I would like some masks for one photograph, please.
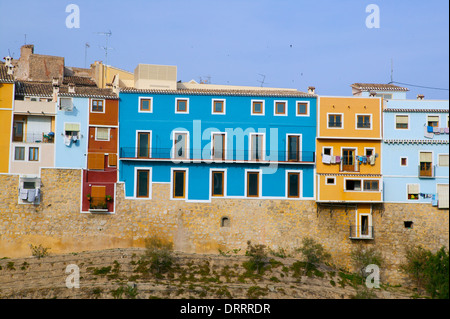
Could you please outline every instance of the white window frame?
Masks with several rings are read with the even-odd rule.
[[[138,109],[138,113],[153,113],[153,97],[139,97]],[[145,111],[141,110],[141,100],[150,100],[151,108],[150,106],[150,111]]]
[[[171,167],[170,187],[170,200],[175,200],[184,201],[188,200],[188,196],[189,174],[189,168],[175,167]],[[184,198],[174,198],[173,194],[174,184],[174,171],[185,171],[185,188],[184,192],[185,196]]]
[[[189,161],[190,159],[191,154],[190,149],[190,132],[188,131],[172,131],[172,144],[171,155],[171,159],[177,161]],[[186,157],[175,157],[175,145],[176,141],[175,136],[178,134],[186,134]]]
[[[14,145],[13,151],[12,158],[14,162],[24,162],[28,161],[27,151],[27,147],[24,145]],[[18,148],[19,147],[24,149],[23,156],[24,154],[24,158],[22,160],[18,160],[15,158],[16,152],[16,148]]]
[[[265,161],[266,155],[266,146],[265,148],[266,134],[264,133],[255,132],[253,133],[249,133],[249,149],[248,160],[251,161],[259,162],[260,161]],[[256,160],[252,158],[253,149],[252,144],[252,136],[254,136],[255,135],[262,135],[262,147],[261,154],[262,152],[262,157],[260,160]]]
[[[327,129],[344,129],[344,113],[327,113],[326,122],[327,125]],[[341,125],[342,123],[341,127],[330,127],[329,124],[329,116],[332,115],[340,115],[341,117]]]
[[[302,134],[294,133],[287,133],[286,136],[286,152],[285,161],[287,162],[289,161],[288,156],[289,158],[289,136],[298,136],[299,138],[299,145],[298,149],[299,155],[299,162],[303,161],[302,160],[302,142],[303,142],[302,138]]]
[[[175,114],[189,114],[189,107],[190,103],[189,98],[183,98],[179,97],[181,98],[175,98]],[[178,101],[181,100],[185,100],[187,101],[186,106],[186,111],[178,111]]]
[[[303,199],[303,170],[286,170],[285,175],[285,196],[287,200],[298,200]],[[289,197],[288,189],[289,190],[288,184],[289,180],[288,179],[289,173],[295,173],[299,174],[299,197]]]
[[[244,182],[245,187],[244,192],[245,190],[244,196],[245,198],[250,199],[260,199],[262,196],[262,175],[263,177],[262,170],[260,169],[245,169],[245,174],[244,179],[245,177],[245,184]],[[258,197],[251,197],[247,196],[248,190],[248,182],[247,177],[248,173],[259,173],[258,183],[259,181],[258,190]]]
[[[296,111],[296,116],[301,117],[309,117],[310,115],[310,101],[296,101],[295,106],[296,108],[295,113]],[[299,103],[303,104],[307,104],[307,112],[306,114],[302,114],[298,113],[298,105]]]
[[[138,158],[139,144],[139,133],[148,133],[150,134],[149,149],[149,158],[152,158],[152,139],[153,137],[152,130],[136,130],[136,136],[135,153],[135,157]]]
[[[377,148],[373,147],[364,147],[364,156],[367,156],[367,150],[372,150],[372,154],[375,155],[375,149]]]
[[[437,165],[440,167],[449,167],[448,165],[446,166],[440,165],[440,156],[449,156],[449,153],[438,153],[437,156]]]
[[[438,117],[439,121],[438,119],[438,123],[437,127],[440,127],[441,122],[441,118],[440,114],[427,114],[426,120],[426,124],[428,127],[429,117]]]
[[[222,162],[223,160],[219,159],[215,159],[213,155],[214,141],[214,135],[224,135],[224,146],[223,144],[224,160],[228,160],[227,159],[227,155],[228,151],[227,144],[227,132],[223,132],[216,131],[212,132],[211,133],[211,155],[210,159],[217,163],[218,162]]]
[[[90,101],[90,111],[91,113],[95,113],[104,114],[106,109],[106,100],[104,99],[95,98],[91,98]],[[103,101],[103,111],[101,112],[97,111],[93,111],[93,102],[94,100],[101,101]]]
[[[320,154],[324,155],[325,153],[325,149],[331,149],[331,153],[330,156],[333,156],[333,152],[334,150],[332,146],[323,146],[322,149],[322,153]]]
[[[286,100],[274,100],[274,105],[273,103],[274,109],[274,116],[288,116],[288,101]],[[285,112],[281,114],[277,114],[276,111],[276,107],[277,103],[284,103],[285,107]]]
[[[409,165],[409,160],[407,156],[401,156],[400,159],[400,167],[408,167]],[[403,158],[406,159],[406,165],[402,165],[402,160]]]
[[[41,189],[41,179],[38,177],[19,177],[19,189],[22,189],[24,186],[24,182],[34,182],[35,184],[34,190],[39,189]],[[29,204],[33,205],[35,203],[33,202],[29,202],[26,200],[24,200],[20,199],[20,192],[18,196],[17,195],[18,200],[18,204]],[[42,193],[41,196],[42,198]]]
[[[325,176],[325,185],[336,185],[336,177],[334,176]],[[329,179],[333,179],[333,183],[328,183],[327,179],[328,180]]]
[[[356,224],[359,225],[358,229],[357,238],[373,238],[372,230],[371,227],[373,226],[372,221],[372,214],[370,213],[357,213],[356,220]],[[362,228],[362,216],[367,216],[368,218],[368,227],[369,227],[368,231],[368,235],[363,235],[361,234]]]
[[[209,179],[209,195],[210,199],[215,198],[219,198],[219,199],[228,197],[227,196],[227,169],[222,169],[210,168]],[[212,179],[212,172],[223,172],[223,179],[224,177],[223,185],[224,189],[223,190],[223,196],[213,196],[212,193],[213,180]]]
[[[420,199],[420,185],[421,187],[420,183],[408,183],[405,185],[406,189],[406,201],[408,202],[412,201],[413,202],[419,201]],[[409,199],[408,196],[409,195],[408,191],[409,185],[418,185],[418,198],[416,199]]]
[[[265,114],[265,100],[251,100],[251,106],[250,104],[251,110],[251,115],[258,116],[264,116]],[[253,110],[253,103],[256,102],[261,102],[262,104],[262,113],[254,113]]]
[[[101,127],[95,127],[95,141],[110,141],[110,139],[111,129],[109,128]],[[108,139],[98,139],[98,130],[99,128],[102,129],[107,129],[108,131]]]
[[[355,115],[355,130],[373,130],[373,116],[372,114],[358,113],[356,114]],[[370,127],[368,128],[358,128],[358,116],[369,116],[370,120]]]
[[[410,129],[410,115],[408,114],[394,114],[394,130],[401,131],[409,131]],[[406,116],[408,119],[408,128],[404,129],[406,128],[397,128],[397,116]]]
[[[147,167],[149,166],[145,167],[134,167],[134,193],[133,199],[144,200],[151,200],[152,198],[152,167]],[[148,188],[149,197],[138,197],[137,194],[137,184],[138,180],[137,171],[139,170],[145,170],[149,171]]]
[[[344,192],[355,192],[360,193],[358,192],[363,192],[363,179],[361,178],[353,177],[343,178],[343,188]],[[347,190],[346,187],[346,182],[347,180],[360,181],[360,186],[361,190]]]
[[[213,115],[226,115],[226,99],[212,99],[211,108],[212,108],[211,111]],[[222,102],[223,104],[223,112],[215,112],[214,109],[214,103],[217,102]]]

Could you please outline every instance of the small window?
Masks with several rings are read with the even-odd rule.
[[[396,120],[396,129],[408,129],[409,125],[409,117],[406,115],[396,115],[395,122]]]
[[[329,115],[328,116],[328,127],[331,128],[342,128],[342,115],[338,114],[331,114]]]
[[[361,191],[361,181],[359,180],[346,180],[345,185],[345,190],[348,191]]]
[[[149,170],[137,170],[137,186],[136,188],[137,194],[135,195],[139,198],[148,198],[149,196]]]
[[[252,115],[263,115],[264,113],[264,102],[262,101],[252,101]]]
[[[221,220],[221,227],[230,227],[230,219],[227,217],[222,217]]]
[[[326,185],[335,185],[336,181],[334,177],[327,177],[326,180]]]
[[[104,110],[104,101],[102,100],[92,100],[92,112],[103,112]]]
[[[308,115],[309,111],[308,107],[308,103],[302,102],[297,102],[297,115]]]
[[[323,155],[327,155],[331,156],[332,154],[332,148],[330,147],[324,147],[323,150]]]
[[[364,183],[364,191],[379,191],[379,181],[377,180],[365,180]]]
[[[144,99],[140,99],[140,112],[152,112],[152,99],[150,98],[142,98]]]
[[[374,96],[379,97],[380,97],[384,99],[392,99],[393,95],[391,94],[385,94],[379,93]]]
[[[438,165],[444,167],[448,167],[449,165],[449,154],[439,154],[438,157]]]
[[[14,159],[17,161],[21,161],[25,160],[24,156],[25,151],[25,147],[15,147],[15,155]]]
[[[412,229],[413,227],[413,222],[411,221],[404,221],[404,227],[408,229]]]
[[[427,116],[427,125],[430,126],[435,127],[439,127],[439,116]]]
[[[366,148],[365,151],[365,155],[366,157],[370,157],[370,156],[374,155],[374,149],[372,148]]]
[[[173,173],[173,197],[176,198],[185,198],[186,175],[186,171],[182,170],[174,170]]]
[[[29,150],[29,155],[28,160],[31,161],[39,161],[39,148],[37,147],[30,147]]]
[[[407,166],[408,164],[407,157],[401,157],[401,166]]]
[[[275,101],[275,115],[287,115],[286,102],[284,101]]]
[[[300,173],[289,172],[288,175],[288,197],[291,198],[299,198],[300,196]]]
[[[96,137],[95,139],[99,141],[109,141],[109,128],[99,127],[97,127],[96,130]]]
[[[36,187],[36,183],[34,182],[28,182],[24,181],[23,184],[23,188],[26,189],[35,189]]]
[[[369,115],[357,115],[357,128],[371,129],[371,116]]]
[[[408,200],[418,200],[419,198],[419,184],[408,184],[407,187],[407,196]]]
[[[117,165],[117,154],[110,153],[108,156],[108,166],[112,167],[116,167]]]
[[[189,107],[188,103],[188,99],[176,99],[176,113],[188,113],[188,107]]]
[[[225,112],[225,101],[223,100],[213,100],[213,114],[224,114]]]
[[[212,174],[212,196],[217,197],[223,197],[224,195],[224,172],[222,171],[213,171]]]
[[[247,172],[247,197],[259,197],[259,182],[260,184],[259,177],[259,172]]]

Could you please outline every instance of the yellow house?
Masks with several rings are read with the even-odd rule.
[[[14,80],[12,74],[8,74],[8,68],[3,62],[0,66],[0,173],[9,173],[9,164],[11,136],[11,131],[14,97]]]
[[[351,207],[355,212],[355,222],[350,228],[352,238],[373,238],[372,212],[375,204],[381,204],[383,200],[382,191],[383,182],[381,173],[382,143],[382,99],[375,97],[319,97],[318,107],[317,164],[316,170],[317,174],[316,179],[317,191],[316,200],[319,207]]]

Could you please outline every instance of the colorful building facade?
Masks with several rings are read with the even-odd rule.
[[[355,222],[350,227],[350,237],[372,239],[374,235],[372,220],[373,210],[383,202],[383,179],[381,173],[381,163],[383,156],[381,144],[382,138],[382,103],[381,98],[349,97],[328,97],[320,96],[318,110],[317,163],[317,174],[316,178],[317,192],[316,200],[320,209],[331,209],[343,206],[350,212],[355,214]]]
[[[15,88],[13,75],[11,74],[7,65],[0,62],[0,173],[9,173],[10,157],[11,131],[14,105],[14,94]]]

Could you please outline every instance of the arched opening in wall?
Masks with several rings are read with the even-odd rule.
[[[230,227],[230,219],[227,217],[222,217],[221,220],[221,227]]]

